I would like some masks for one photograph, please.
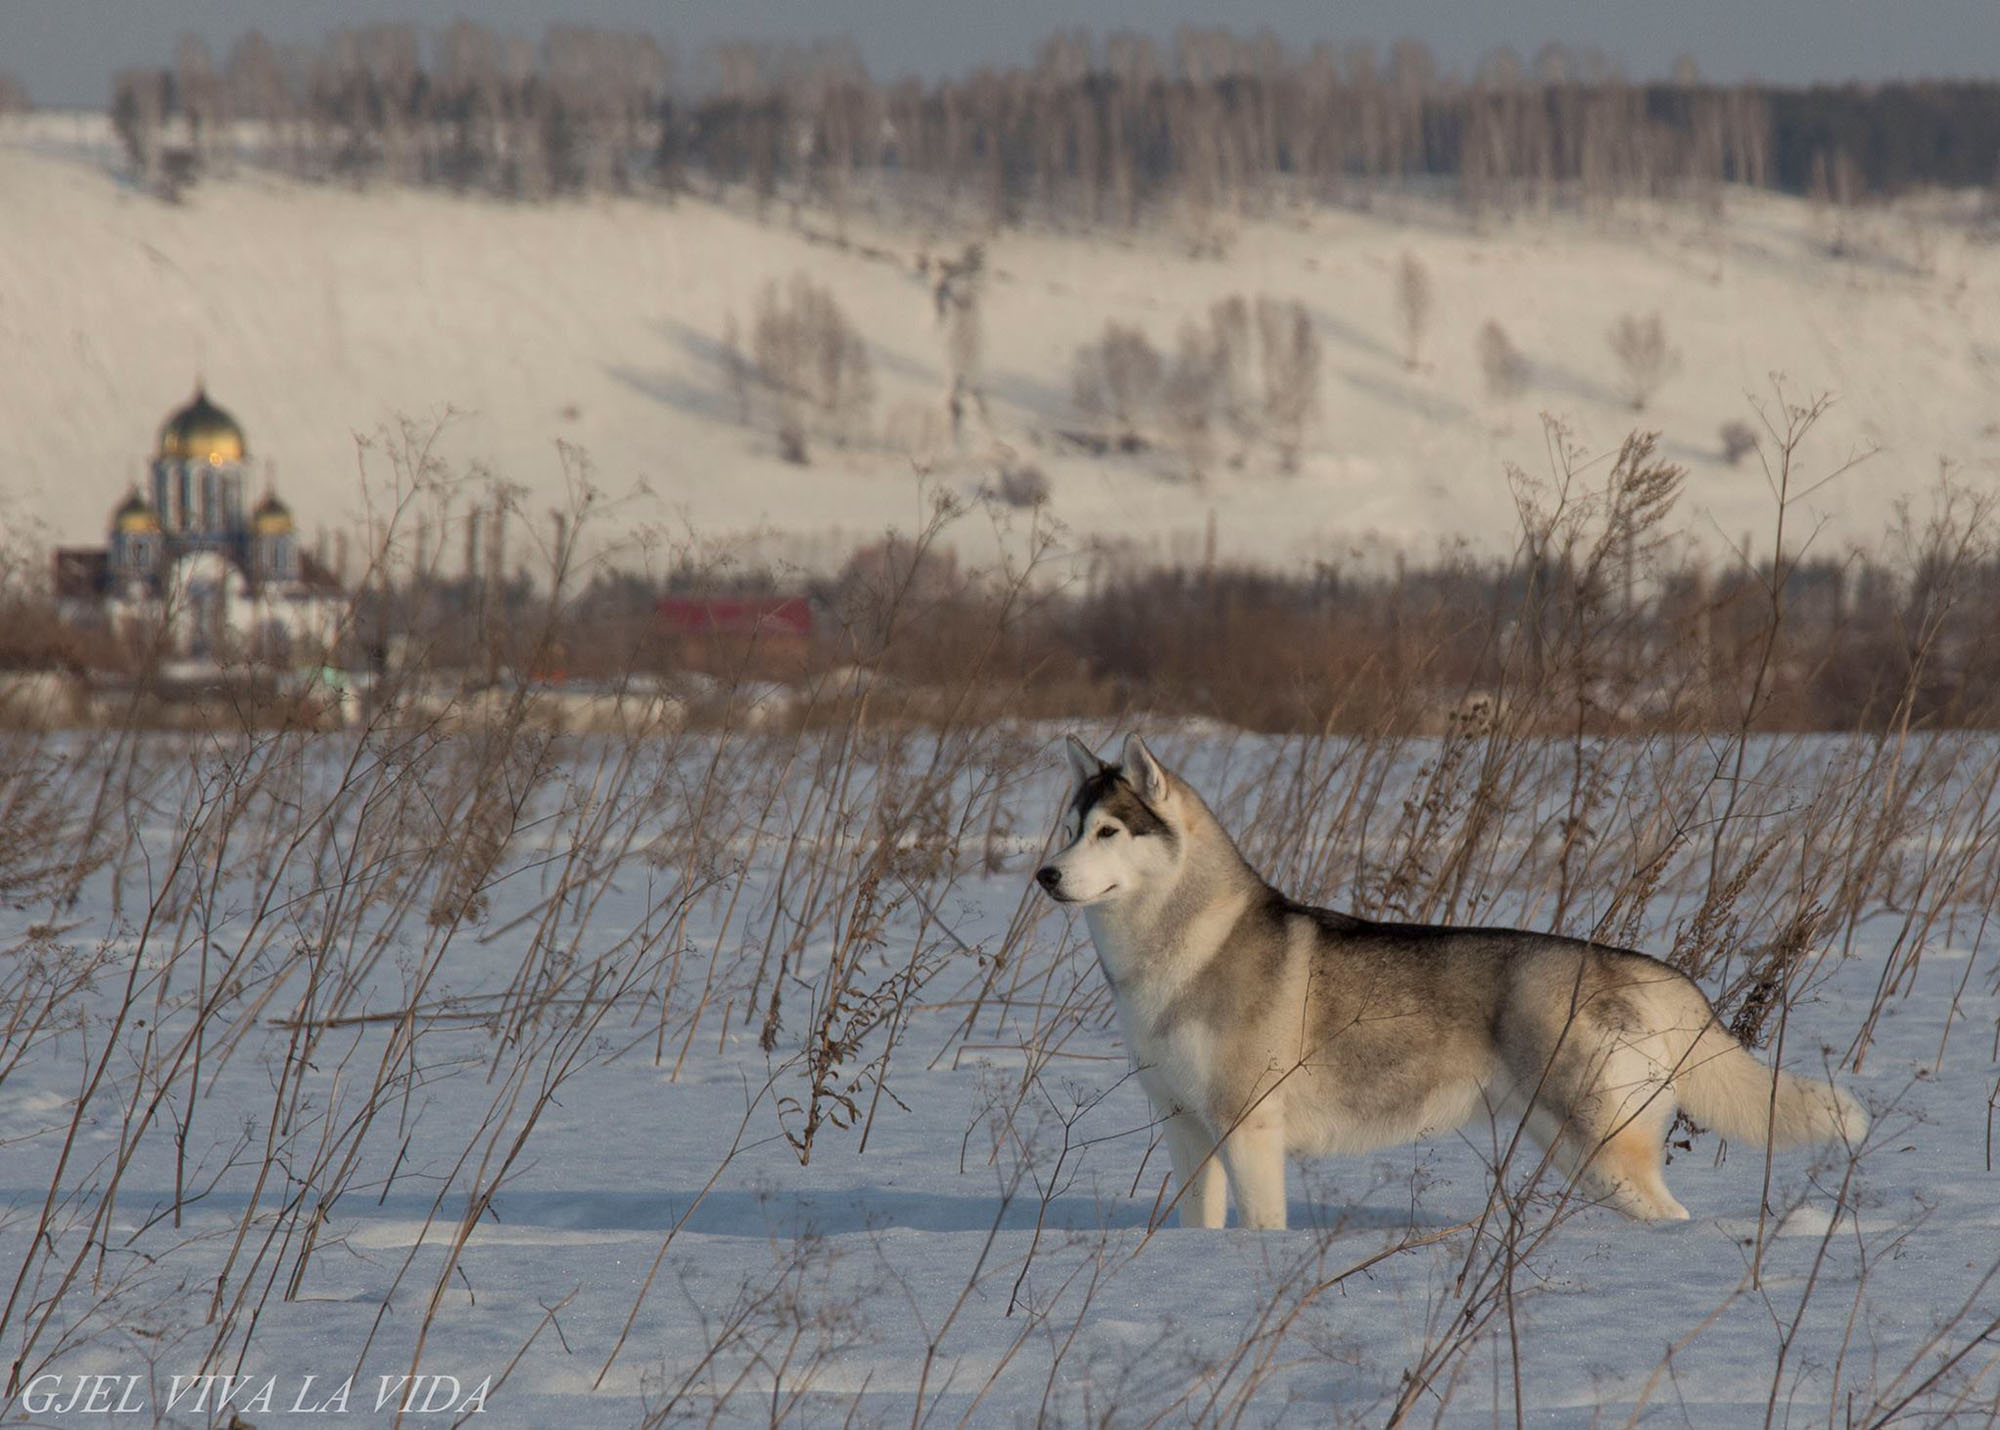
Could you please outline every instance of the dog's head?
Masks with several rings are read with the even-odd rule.
[[[1068,843],[1037,872],[1038,883],[1056,901],[1087,906],[1122,899],[1171,879],[1178,866],[1182,841],[1177,783],[1136,734],[1126,738],[1121,765],[1106,764],[1073,735],[1067,738],[1067,752],[1076,783],[1067,811]]]

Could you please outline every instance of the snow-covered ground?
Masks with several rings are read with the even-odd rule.
[[[14,1020],[0,1032],[0,1267],[10,1283],[0,1358],[36,1380],[6,1421],[92,1425],[93,1397],[138,1408],[127,1424],[290,1424],[311,1409],[365,1423],[443,1424],[617,1426],[685,1420],[783,1424],[1384,1423],[1414,1372],[1410,1423],[1596,1425],[1989,1423],[2000,1408],[2000,1351],[1991,1340],[2000,1221],[1991,1156],[1996,964],[1980,901],[1992,878],[1991,742],[1968,738],[1957,771],[1915,746],[1892,757],[1919,814],[1868,846],[1853,747],[1826,740],[1757,747],[1726,874],[1784,818],[1796,819],[1746,884],[1729,945],[1746,956],[1826,859],[1879,887],[1851,925],[1821,928],[1782,1036],[1785,1065],[1837,1074],[1877,1115],[1860,1158],[1762,1154],[1699,1135],[1667,1172],[1692,1222],[1648,1227],[1539,1194],[1493,1205],[1490,1131],[1292,1170],[1290,1232],[1192,1232],[1153,1224],[1166,1165],[1082,936],[1028,881],[1063,781],[1048,730],[886,739],[843,752],[839,736],[515,747],[397,734],[153,745],[118,784],[128,803],[92,846],[114,854],[74,888],[15,889],[0,946]],[[1242,828],[1357,754],[1340,746],[1165,731],[1161,741]],[[1399,848],[1394,816],[1439,749],[1394,750],[1370,847],[1251,827],[1265,864],[1330,870],[1305,891],[1333,899]],[[1582,877],[1608,879],[1567,922],[1585,928],[1630,858],[1618,832],[1667,766],[1656,747],[1603,746],[1618,779]],[[1486,876],[1496,917],[1548,918],[1532,811]],[[1705,837],[1662,880],[1642,927],[1651,948],[1688,936],[1709,859]],[[110,756],[60,739],[14,758],[60,760],[82,792]],[[204,1374],[240,1376],[224,1412]]]
[[[1989,489],[2000,460],[2000,249],[1977,240],[1970,205],[1944,199],[1845,218],[1849,257],[1829,256],[1834,219],[1787,197],[1731,192],[1719,220],[1686,205],[1625,204],[1609,215],[1497,218],[1475,227],[1447,208],[1386,195],[1370,210],[1305,207],[1231,222],[1225,259],[1195,259],[1174,225],[1135,233],[929,232],[855,214],[847,230],[876,253],[828,244],[833,218],[776,204],[761,223],[741,206],[608,199],[530,207],[423,192],[306,186],[249,170],[205,180],[172,205],[122,183],[99,126],[47,117],[0,130],[0,498],[11,526],[38,519],[53,540],[92,541],[149,456],[159,424],[201,379],[247,429],[254,460],[311,526],[359,527],[362,473],[387,480],[383,450],[357,454],[356,438],[451,416],[435,451],[459,472],[481,469],[524,490],[527,520],[571,503],[558,442],[586,452],[605,491],[632,499],[599,536],[778,533],[774,555],[826,565],[857,543],[921,518],[911,446],[933,485],[969,492],[991,483],[1002,455],[1045,471],[1056,516],[1081,538],[1114,538],[1143,558],[1195,560],[1213,517],[1218,552],[1280,567],[1395,543],[1421,556],[1460,539],[1483,551],[1511,550],[1516,518],[1504,469],[1550,470],[1539,412],[1561,415],[1591,452],[1611,450],[1635,424],[1663,430],[1665,455],[1691,469],[1683,533],[1712,552],[1771,527],[1774,503],[1754,459],[1733,468],[1721,456],[1721,424],[1757,420],[1750,404],[1826,392],[1838,400],[1806,455],[1803,487],[1869,449],[1878,455],[1794,509],[1794,533],[1828,519],[1827,542],[1876,542],[1901,498],[1930,486],[1942,460]],[[1070,380],[1075,350],[1113,318],[1140,326],[1169,355],[1180,324],[1229,294],[1301,300],[1325,349],[1318,409],[1298,475],[1283,476],[1268,456],[1190,484],[1169,457],[1090,457],[1050,436],[1076,424]],[[737,418],[722,347],[732,317],[747,343],[756,294],[802,270],[829,286],[869,341],[877,390],[872,439],[795,467]],[[974,237],[988,244],[983,384],[990,415],[953,448],[917,439],[941,420],[947,360],[919,255],[952,256]],[[1643,415],[1627,405],[1605,335],[1620,314],[1660,313],[1681,364]],[[1524,392],[1504,401],[1488,395],[1475,335],[1497,321],[1529,364]],[[1396,300],[1396,271],[1405,252],[1428,270],[1435,302],[1412,370]]]

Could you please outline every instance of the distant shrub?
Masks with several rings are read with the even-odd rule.
[[[1719,433],[1722,452],[1727,463],[1733,467],[1739,465],[1744,458],[1758,449],[1759,443],[1756,433],[1748,424],[1739,419],[1733,419],[1722,423]]]
[[[1048,480],[1040,468],[1032,464],[1018,465],[1009,461],[1001,466],[994,485],[989,490],[991,495],[1005,505],[1018,509],[1034,508],[1047,502],[1051,494]]]

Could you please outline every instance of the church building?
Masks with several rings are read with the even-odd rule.
[[[268,485],[254,507],[244,512],[251,451],[241,426],[199,387],[192,401],[169,416],[162,427],[144,490],[136,484],[112,515],[106,547],[60,549],[56,554],[56,592],[68,616],[79,621],[107,620],[121,631],[162,625],[176,654],[200,660],[251,659],[278,664],[325,659],[337,642],[348,604],[336,578],[299,546],[293,515]]]

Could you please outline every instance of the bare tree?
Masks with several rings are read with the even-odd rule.
[[[276,46],[255,28],[234,41],[224,65],[222,80],[225,106],[234,119],[255,121],[260,131],[259,147],[266,162],[273,162],[281,152],[282,128],[296,117],[296,98],[289,88],[283,60]]]
[[[1113,86],[1108,105],[1105,141],[1107,168],[1105,178],[1113,220],[1129,226],[1137,219],[1139,184],[1133,144],[1128,140],[1132,118],[1141,102],[1161,80],[1161,61],[1152,38],[1142,33],[1127,31],[1112,34],[1105,42],[1105,61]]]
[[[1845,148],[1836,148],[1829,157],[1826,150],[1816,151],[1812,160],[1807,197],[1812,212],[1823,233],[1823,241],[1829,254],[1836,257],[1849,256],[1855,251],[1854,225],[1855,209],[1861,197],[1863,182],[1860,170]]]
[[[1682,362],[1679,350],[1669,345],[1660,313],[1655,312],[1643,317],[1629,313],[1620,316],[1612,325],[1606,338],[1624,379],[1626,395],[1635,411],[1643,411],[1660,386],[1679,371]]]
[[[803,320],[785,301],[775,281],[767,285],[760,297],[753,328],[753,350],[757,373],[770,406],[772,426],[784,459],[803,465],[809,463],[806,385],[810,362]],[[806,279],[794,278],[795,287]]]
[[[1395,174],[1400,175],[1417,167],[1423,156],[1423,117],[1425,100],[1436,88],[1438,81],[1435,58],[1421,41],[1407,38],[1398,40],[1391,46],[1388,81],[1390,160]]]
[[[417,132],[417,97],[424,83],[419,32],[413,24],[399,23],[368,24],[353,32],[354,56],[366,77],[373,101],[370,119],[377,133],[382,161],[388,177],[395,182],[412,182],[422,175]]]
[[[985,410],[980,381],[983,335],[980,303],[984,265],[984,247],[976,242],[968,245],[958,259],[939,261],[933,295],[936,318],[943,331],[949,384],[947,406],[953,440],[959,440],[968,402]]]
[[[656,110],[664,95],[668,71],[667,55],[650,36],[610,31],[589,26],[560,24],[550,26],[545,37],[543,78],[547,86],[551,160],[556,166],[552,177],[557,189],[578,192],[622,191],[630,187],[632,163],[643,148],[644,118]]]
[[[546,111],[547,99],[537,71],[537,51],[527,38],[515,35],[503,38],[500,54],[500,79],[503,109],[503,156],[494,180],[499,191],[515,196],[537,198],[546,196],[550,190]]]
[[[805,282],[796,285],[801,296],[796,301],[805,309],[814,359],[813,399],[837,443],[845,444],[865,434],[874,396],[872,368],[865,341],[837,304],[828,288]]]
[[[677,59],[672,49],[643,32],[627,32],[618,47],[620,81],[618,117],[623,129],[621,140],[625,157],[618,176],[622,188],[628,175],[657,144],[658,121],[667,112]]]
[[[193,160],[197,167],[210,163],[225,114],[225,96],[223,84],[207,44],[198,35],[183,33],[177,40],[175,50],[175,92],[179,110],[186,120]]]
[[[1396,294],[1397,309],[1403,328],[1406,346],[1405,365],[1414,371],[1420,364],[1422,343],[1427,329],[1434,302],[1433,286],[1428,269],[1412,252],[1404,251],[1398,263]]]
[[[274,122],[292,115],[292,98],[284,83],[284,60],[278,56],[278,48],[259,30],[251,30],[230,46],[230,57],[222,66],[222,93],[234,117]]]
[[[1519,88],[1527,82],[1527,69],[1517,52],[1510,46],[1503,45],[1490,50],[1483,55],[1475,67],[1473,81],[1476,87],[1488,90],[1510,90]]]
[[[1263,428],[1263,418],[1254,383],[1256,366],[1250,306],[1240,294],[1216,301],[1210,309],[1210,326],[1216,368],[1217,401],[1221,417],[1236,438],[1237,449],[1230,463],[1239,466]]]
[[[809,461],[808,436],[814,428],[841,444],[854,439],[865,427],[873,401],[872,370],[865,343],[829,291],[801,272],[782,290],[774,280],[761,293],[751,341],[758,378],[772,405],[774,428],[785,459],[803,464]]]
[[[751,422],[750,389],[751,368],[742,351],[738,321],[732,312],[725,320],[723,343],[726,374],[738,421],[747,426]]]
[[[505,86],[502,79],[502,46],[498,36],[486,26],[461,18],[446,29],[438,41],[437,98],[445,124],[440,170],[447,183],[463,187],[485,186],[495,181],[499,160],[501,118],[505,101]]]
[[[1120,445],[1130,451],[1144,446],[1138,430],[1141,419],[1155,404],[1164,375],[1163,362],[1143,331],[1109,319],[1099,339],[1078,349],[1073,374],[1073,397],[1083,415],[1115,426]]]
[[[1191,320],[1184,322],[1179,331],[1175,358],[1167,373],[1163,387],[1164,415],[1175,444],[1186,462],[1190,479],[1200,481],[1213,455],[1213,426],[1221,385],[1221,369],[1214,335]]]
[[[1519,396],[1526,388],[1529,376],[1529,364],[1524,355],[1516,348],[1506,332],[1497,321],[1489,320],[1480,329],[1477,339],[1478,358],[1489,395],[1497,400],[1510,400]]]
[[[26,86],[14,72],[0,71],[0,114],[27,113],[32,107],[31,97]]]
[[[1257,304],[1266,415],[1280,455],[1281,468],[1288,473],[1297,469],[1306,425],[1317,410],[1323,350],[1304,304],[1261,297]]]
[[[154,69],[126,69],[115,76],[112,115],[113,126],[124,146],[133,175],[140,184],[151,187],[157,179],[160,156],[160,129],[165,117],[170,79],[165,71]]]

